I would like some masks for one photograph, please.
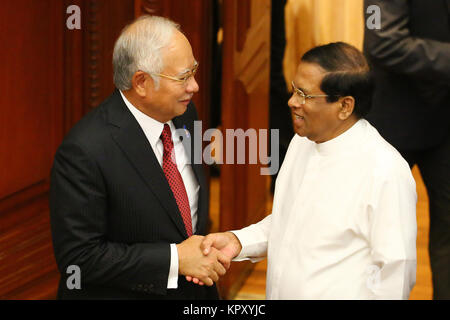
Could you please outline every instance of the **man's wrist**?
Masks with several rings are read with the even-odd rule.
[[[240,240],[236,234],[232,231],[227,231],[227,235],[228,233],[232,239],[233,243],[234,242],[236,246],[239,250],[238,255],[241,251],[242,249],[242,244]]]
[[[233,258],[233,259],[237,257],[241,254],[243,247],[243,246],[239,237],[235,232],[236,231],[227,231],[228,234],[230,234],[230,239],[232,239],[233,243],[234,243],[238,250],[237,251],[236,249],[237,253]]]

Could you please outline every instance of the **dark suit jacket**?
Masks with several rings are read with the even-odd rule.
[[[376,87],[373,101],[373,106],[368,118],[386,139],[398,149],[409,150],[417,150],[437,145],[449,134],[450,124],[450,0],[364,0],[365,9],[370,5],[378,5],[381,10],[381,30],[373,30],[365,29],[364,50],[373,67]]]
[[[202,287],[188,282],[180,275],[177,290],[167,290],[170,261],[170,243],[179,243],[187,238],[183,222],[173,195],[162,170],[144,133],[116,90],[108,99],[78,122],[66,137],[56,153],[51,174],[50,204],[51,226],[55,256],[61,275],[58,297],[64,299],[199,299],[218,298],[216,287]],[[196,234],[206,234],[209,205],[209,197],[202,165],[192,164],[193,170],[200,186],[197,229]],[[193,134],[193,122],[198,118],[194,105],[190,104],[184,115],[172,119],[176,127],[184,127]],[[66,288],[66,278],[71,275],[66,273],[68,265],[78,265],[81,270],[81,290]]]

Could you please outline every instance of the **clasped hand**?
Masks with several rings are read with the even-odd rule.
[[[197,284],[202,285],[212,286],[214,282],[218,281],[219,277],[224,275],[229,268],[232,259],[238,255],[242,248],[241,244],[236,236],[230,232],[208,234],[206,237],[198,236],[193,236],[178,245],[179,265],[180,274],[184,275],[187,281],[191,281]]]

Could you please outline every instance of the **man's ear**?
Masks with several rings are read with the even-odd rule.
[[[340,103],[340,107],[339,111],[338,116],[340,120],[345,120],[349,118],[352,114],[354,110],[355,103],[355,99],[351,96],[346,96],[339,99],[338,103]]]
[[[138,72],[135,72],[132,78],[132,84],[133,88],[140,97],[145,97],[147,94],[146,88],[150,85],[151,77],[149,77],[146,73],[141,71],[136,71]]]

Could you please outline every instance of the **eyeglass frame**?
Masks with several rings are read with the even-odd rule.
[[[149,73],[152,75],[161,77],[165,78],[184,84],[186,84],[188,80],[192,77],[194,77],[197,71],[199,64],[200,63],[196,62],[195,66],[184,75],[181,79],[176,77],[159,73]]]
[[[294,92],[294,94],[296,94],[303,99],[301,103],[299,103],[303,105],[306,104],[306,99],[308,99],[320,97],[325,97],[336,96],[338,95],[308,95],[306,94],[300,89],[295,86],[294,81],[291,81],[292,88]]]

